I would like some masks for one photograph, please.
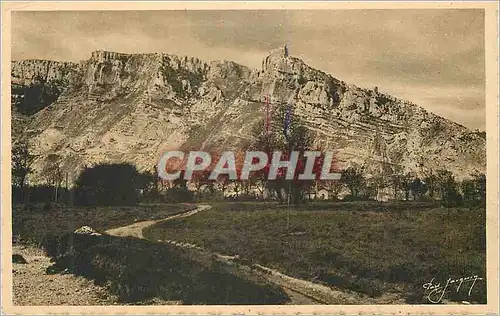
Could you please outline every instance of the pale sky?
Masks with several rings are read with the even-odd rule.
[[[292,56],[301,58],[312,67],[320,69],[345,82],[367,88],[378,86],[380,91],[411,101],[435,113],[474,129],[485,130],[485,90],[484,19],[483,9],[447,9],[380,10],[218,11],[85,11],[12,12],[12,59],[47,59],[63,61],[77,61],[89,58],[93,50],[105,50],[128,53],[157,52],[194,56],[207,60],[228,59],[257,69],[270,50],[286,43]]]

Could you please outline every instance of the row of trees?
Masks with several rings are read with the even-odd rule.
[[[283,152],[282,160],[286,160],[291,150],[301,152],[293,180],[285,180],[285,170],[281,169],[275,180],[268,180],[269,164],[262,170],[251,173],[248,180],[230,180],[228,175],[220,175],[216,180],[209,180],[209,175],[219,157],[215,149],[212,155],[212,165],[203,171],[194,172],[191,184],[184,180],[164,181],[158,178],[156,169],[142,173],[130,164],[107,164],[86,168],[81,173],[75,182],[72,191],[68,190],[68,177],[63,171],[61,158],[56,155],[49,155],[46,159],[41,175],[46,180],[47,186],[38,190],[40,195],[47,195],[48,188],[52,188],[53,201],[58,201],[62,190],[65,201],[71,199],[80,204],[132,204],[142,199],[153,201],[187,201],[196,198],[202,199],[224,197],[229,189],[233,192],[236,199],[263,199],[267,191],[280,202],[300,203],[305,200],[313,188],[326,189],[333,200],[337,200],[341,194],[344,200],[374,200],[383,195],[402,200],[439,199],[447,203],[484,203],[486,198],[486,179],[484,174],[473,174],[469,179],[458,182],[450,171],[444,170],[428,172],[422,179],[411,173],[404,173],[400,167],[394,166],[384,174],[369,176],[362,167],[352,166],[343,170],[340,181],[326,181],[318,180],[325,157],[321,156],[316,159],[313,170],[318,179],[308,181],[298,180],[298,175],[304,173],[306,158],[303,153],[312,150],[321,151],[321,148],[314,148],[311,134],[297,117],[286,123],[287,130],[284,134],[286,111],[284,107],[277,109],[269,122],[260,122],[253,132],[255,141],[236,155],[237,174],[241,173],[245,150],[253,150],[267,153],[270,161],[273,152],[278,150]],[[31,155],[25,142],[19,142],[14,145],[12,165],[13,185],[20,201],[25,200],[27,175],[32,172],[33,155]],[[335,159],[330,167],[330,171],[339,170]]]
[[[265,190],[274,191],[274,197],[285,203],[289,194],[291,203],[299,203],[307,197],[307,191],[296,185],[286,186],[286,182],[280,179],[276,182],[268,181],[267,185],[255,178],[244,181],[228,181],[226,176],[213,181],[199,181],[193,182],[194,191],[188,189],[187,181],[179,180],[169,182],[159,181],[154,173],[140,173],[131,164],[104,164],[84,169],[70,190],[64,185],[61,189],[54,185],[30,186],[26,188],[28,200],[50,202],[59,200],[63,202],[71,201],[83,205],[108,205],[135,204],[140,201],[157,202],[161,201],[180,202],[191,201],[195,199],[211,199],[222,198],[230,186],[236,194],[235,199],[263,199]],[[447,171],[442,170],[430,175],[422,180],[414,177],[409,174],[392,176],[386,180],[381,177],[365,178],[358,168],[351,167],[342,172],[343,176],[341,181],[321,181],[317,183],[329,191],[333,200],[337,200],[340,193],[348,193],[343,197],[343,201],[364,200],[376,200],[381,192],[392,194],[395,199],[406,200],[439,199],[449,205],[458,205],[462,203],[470,204],[483,204],[486,199],[485,174],[476,174],[471,178],[460,182],[455,180],[452,174]],[[15,186],[13,191],[18,192],[20,188]],[[293,180],[288,183],[293,184]]]
[[[401,168],[396,167],[391,174],[385,175],[379,175],[368,178],[364,176],[363,168],[350,167],[342,172],[342,177],[341,181],[331,184],[329,188],[333,194],[333,199],[337,199],[338,195],[342,190],[346,189],[350,194],[343,199],[363,200],[378,199],[381,193],[391,196],[395,199],[404,200],[419,200],[423,199],[440,200],[450,204],[454,203],[459,204],[463,202],[470,204],[481,203],[485,203],[486,199],[486,178],[484,174],[480,173],[471,174],[469,178],[458,182],[450,171],[442,169],[435,172],[430,170],[422,179],[413,173],[404,173]]]

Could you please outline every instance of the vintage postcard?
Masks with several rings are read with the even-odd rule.
[[[452,2],[11,2],[2,2],[2,312],[6,314],[362,314],[498,314],[498,111],[498,2]]]

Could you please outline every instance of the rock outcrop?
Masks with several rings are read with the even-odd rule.
[[[141,170],[151,170],[164,150],[194,148],[207,150],[211,148],[234,149],[252,143],[252,130],[265,114],[263,96],[268,94],[274,104],[287,102],[293,105],[294,115],[301,118],[312,132],[318,145],[336,151],[343,167],[356,163],[365,166],[373,173],[380,172],[388,166],[399,166],[407,171],[421,172],[444,168],[452,171],[460,179],[475,171],[485,171],[485,135],[433,114],[414,104],[379,92],[347,84],[321,71],[311,68],[298,58],[288,56],[282,47],[263,59],[262,69],[251,69],[230,61],[218,61],[206,62],[194,57],[183,57],[161,53],[149,54],[126,54],[102,51],[94,52],[89,59],[78,64],[47,61],[17,61],[12,63],[13,115],[17,123],[13,132],[13,138],[28,137],[33,152],[39,157],[35,163],[35,170],[41,170],[49,153],[61,156],[63,169],[75,178],[83,166],[106,162],[131,162]],[[42,86],[44,91],[55,85],[53,100],[33,113],[19,115],[18,107],[32,85]],[[40,180],[35,173],[32,180]]]
[[[74,234],[78,234],[94,236],[100,236],[103,235],[91,227],[87,226],[82,226],[74,231]]]
[[[45,82],[58,81],[65,81],[69,80],[77,68],[78,64],[67,62],[61,62],[45,60],[22,60],[22,61],[11,62],[11,77],[12,83],[27,85],[33,84],[37,81]]]

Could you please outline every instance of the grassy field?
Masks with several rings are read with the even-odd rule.
[[[290,226],[287,231],[287,215],[286,208],[275,203],[224,203],[214,204],[211,210],[201,212],[191,217],[158,224],[145,230],[146,237],[156,240],[170,239],[194,243],[220,253],[231,255],[237,254],[243,259],[278,269],[290,275],[341,288],[351,289],[376,297],[385,292],[399,292],[409,303],[427,303],[423,284],[435,277],[435,282],[445,282],[449,278],[467,277],[477,275],[485,279],[485,208],[440,208],[428,203],[401,203],[392,205],[380,203],[329,203],[305,204],[290,211]],[[486,281],[476,283],[470,297],[464,288],[458,292],[452,291],[445,296],[450,299],[485,303],[486,299]]]
[[[43,248],[55,264],[46,269],[46,273],[55,274],[64,271],[83,276],[105,287],[119,298],[121,303],[132,304],[150,304],[151,300],[158,302],[179,301],[183,304],[282,304],[288,302],[289,298],[281,289],[260,280],[248,280],[241,276],[229,273],[208,254],[204,256],[193,256],[189,252],[165,244],[132,238],[115,237],[107,235],[95,236],[72,234],[75,228],[85,225],[101,231],[111,228],[123,226],[142,220],[159,219],[193,208],[188,204],[159,204],[128,207],[77,207],[71,208],[54,205],[14,206],[13,211],[13,234],[19,242],[33,244]]]
[[[111,206],[89,207],[71,207],[62,205],[50,204],[34,204],[32,205],[14,205],[12,211],[12,220],[13,236],[17,239],[38,245],[42,244],[45,239],[50,236],[58,236],[64,233],[71,232],[84,225],[89,226],[99,231],[103,231],[108,229],[127,225],[138,221],[154,219],[161,219],[194,207],[192,204],[158,204],[131,206]]]

